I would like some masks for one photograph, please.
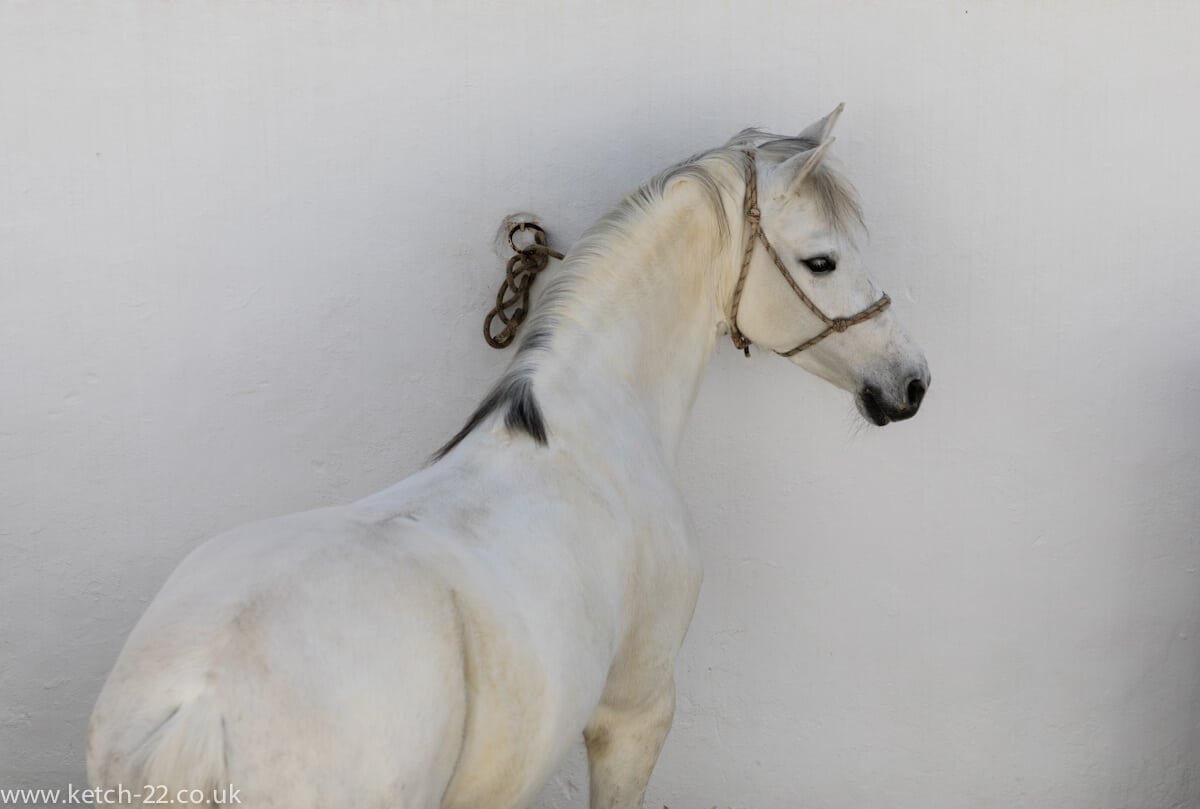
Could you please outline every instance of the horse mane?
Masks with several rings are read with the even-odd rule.
[[[660,172],[625,197],[586,231],[568,256],[561,271],[549,282],[530,314],[524,333],[519,336],[514,360],[457,433],[432,455],[430,463],[438,462],[492,414],[503,411],[506,428],[513,433],[525,433],[539,445],[547,445],[549,431],[533,390],[533,376],[537,366],[536,355],[547,350],[565,307],[573,299],[578,277],[605,254],[615,236],[625,232],[663,198],[667,185],[675,179],[693,179],[713,210],[721,238],[728,238],[730,221],[724,198],[740,193],[714,167],[721,164],[732,169],[735,176],[745,176],[747,151],[754,150],[758,161],[776,165],[796,154],[816,148],[820,143],[810,138],[776,135],[757,128],[746,128],[721,146],[696,154]],[[863,213],[854,188],[841,173],[823,160],[804,182],[814,191],[817,203],[833,228],[847,236],[865,227]]]

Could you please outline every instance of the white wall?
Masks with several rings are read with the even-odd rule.
[[[648,806],[1143,809],[1200,806],[1200,314],[1199,7],[1183,2],[981,3],[611,3],[604,9],[552,2],[490,3],[7,3],[0,14],[0,787],[80,783],[86,715],[125,635],[173,565],[207,535],[254,518],[357,498],[408,473],[455,428],[507,358],[480,340],[480,321],[501,275],[491,236],[505,212],[539,210],[564,245],[626,190],[669,163],[754,123],[792,132],[846,100],[837,151],[862,192],[873,233],[868,258],[930,360],[935,382],[920,418],[882,431],[858,428],[848,398],[775,358],[720,349],[699,400],[683,455],[686,490],[705,544],[707,581],[681,661],[679,715],[651,787]],[[544,792],[540,807],[583,806],[584,770],[577,756]]]

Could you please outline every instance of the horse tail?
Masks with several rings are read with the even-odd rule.
[[[214,797],[227,781],[224,721],[210,693],[203,692],[177,706],[153,730],[131,749],[112,749],[99,761],[90,762],[92,785],[96,787],[125,787],[131,790],[155,789],[157,793],[149,797],[172,803],[182,801],[193,806],[214,806]],[[147,796],[142,794],[140,802],[135,795],[130,801],[135,804],[145,801]]]

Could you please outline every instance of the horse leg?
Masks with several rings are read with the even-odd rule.
[[[638,809],[641,805],[650,776],[672,723],[675,703],[674,683],[670,680],[666,687],[659,690],[647,701],[615,707],[601,703],[584,732],[589,764],[590,809]]]

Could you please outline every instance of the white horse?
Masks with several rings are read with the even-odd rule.
[[[97,701],[87,742],[89,779],[96,788],[143,790],[179,801],[223,802],[229,784],[245,807],[520,807],[528,805],[580,732],[587,743],[592,809],[638,807],[673,718],[673,667],[701,585],[700,558],[676,480],[676,451],[704,368],[721,333],[777,352],[855,396],[861,413],[877,425],[914,415],[929,381],[925,360],[865,273],[854,240],[861,214],[848,186],[823,162],[840,108],[793,138],[750,130],[655,177],[593,226],[569,255],[534,310],[511,365],[465,426],[423,471],[359,502],[254,523],[205,542],[181,563],[132,632]]]

